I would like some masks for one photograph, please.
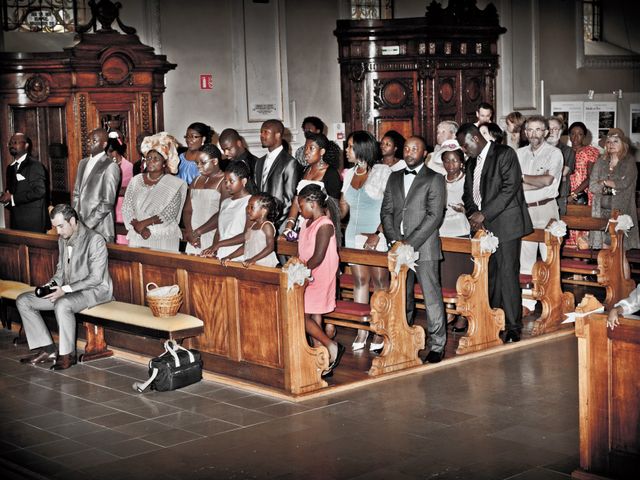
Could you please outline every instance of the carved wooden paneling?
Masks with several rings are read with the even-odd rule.
[[[278,290],[276,286],[267,288],[262,284],[244,282],[238,285],[239,299],[239,313],[240,339],[242,359],[255,363],[278,367],[282,367],[281,321],[279,317]]]
[[[145,290],[148,283],[154,283],[160,287],[163,286],[167,286],[177,284],[177,273],[175,268],[155,266],[156,265],[145,265],[143,269],[143,274],[142,279]]]
[[[498,36],[506,31],[499,23],[496,9],[491,5],[480,11],[472,1],[451,2],[443,9],[438,2],[431,2],[424,17],[383,20],[338,20],[334,33],[338,40],[342,95],[343,119],[349,131],[361,129],[369,130],[380,138],[382,129],[387,129],[392,125],[388,121],[392,118],[406,120],[398,125],[407,130],[411,119],[410,134],[421,134],[433,145],[436,139],[436,126],[441,120],[474,121],[477,104],[484,102],[495,104],[495,78],[498,65],[497,44]],[[405,93],[410,89],[406,82],[409,77],[414,78],[413,89],[417,99]]]
[[[49,281],[52,277],[54,275],[58,259],[58,250],[50,250],[42,248],[30,247],[29,252],[29,260],[30,282],[33,285],[41,285]]]
[[[109,270],[113,284],[113,294],[115,299],[119,301],[131,303],[136,303],[133,293],[132,283],[138,276],[134,274],[132,262],[123,262],[115,260],[109,260]]]
[[[226,356],[229,352],[228,317],[229,306],[227,302],[227,294],[224,277],[219,277],[198,273],[190,273],[188,286],[192,311],[190,313],[199,318],[208,319],[204,326],[205,330],[203,334],[193,340],[193,346],[201,350]]]

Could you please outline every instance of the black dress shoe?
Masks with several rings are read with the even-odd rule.
[[[465,333],[467,330],[468,326],[460,327],[455,327],[455,326],[450,330],[454,333]]]
[[[62,355],[57,357],[55,364],[49,369],[53,370],[63,370],[69,368],[77,363],[77,356],[74,354],[68,354],[66,355]]]
[[[507,331],[505,336],[504,343],[512,343],[519,342],[521,338],[519,332],[512,330],[508,330],[510,331]]]
[[[338,351],[336,357],[333,362],[331,362],[328,368],[321,376],[323,378],[331,377],[333,375],[333,371],[338,365],[346,349],[344,346],[338,343]]]
[[[28,363],[32,365],[35,365],[51,361],[55,361],[56,357],[56,352],[49,353],[43,350],[27,357],[19,359],[21,363]]]
[[[426,357],[425,359],[425,363],[439,363],[442,359],[444,356],[444,351],[440,352],[432,351],[430,351]]]

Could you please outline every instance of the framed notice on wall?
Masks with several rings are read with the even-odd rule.
[[[551,101],[551,111],[554,116],[559,116],[565,119],[565,127],[569,127],[573,122],[580,121],[584,123],[592,135],[592,145],[597,146],[599,139],[607,133],[609,129],[616,126],[617,102],[601,101]]]

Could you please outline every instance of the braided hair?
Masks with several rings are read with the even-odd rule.
[[[279,216],[279,207],[278,203],[275,198],[271,195],[265,192],[258,192],[252,196],[259,208],[264,208],[268,211],[266,216],[267,220],[275,224]]]
[[[244,162],[238,161],[236,162],[231,162],[225,169],[225,173],[232,173],[236,175],[239,179],[247,179],[247,182],[245,188],[251,195],[257,192],[257,188],[254,182],[249,169],[247,165]]]
[[[309,184],[302,189],[298,195],[298,198],[308,202],[316,202],[321,209],[327,214],[332,221],[334,227],[337,245],[341,245],[342,237],[340,227],[340,214],[338,205],[335,199],[331,197],[317,184]]]

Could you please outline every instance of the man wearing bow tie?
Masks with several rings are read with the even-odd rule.
[[[14,161],[8,166],[6,175],[7,185],[7,190],[0,195],[0,202],[10,209],[11,228],[21,230],[44,233],[47,228],[46,195],[46,173],[43,165],[29,154],[31,147],[31,140],[22,133],[15,133],[11,138],[8,145],[10,154],[14,157]]]
[[[426,305],[428,335],[427,344],[430,350],[426,358],[428,363],[437,363],[443,358],[446,339],[446,323],[439,276],[439,262],[442,257],[441,247],[438,229],[443,221],[446,204],[446,193],[444,177],[427,167],[424,162],[427,154],[425,140],[417,135],[407,139],[404,146],[404,158],[407,168],[391,174],[387,183],[381,210],[381,219],[386,237],[389,242],[401,241],[412,246],[419,255],[415,273],[422,288]],[[415,300],[413,294],[414,276],[411,271],[407,279],[407,320],[412,323]]]

